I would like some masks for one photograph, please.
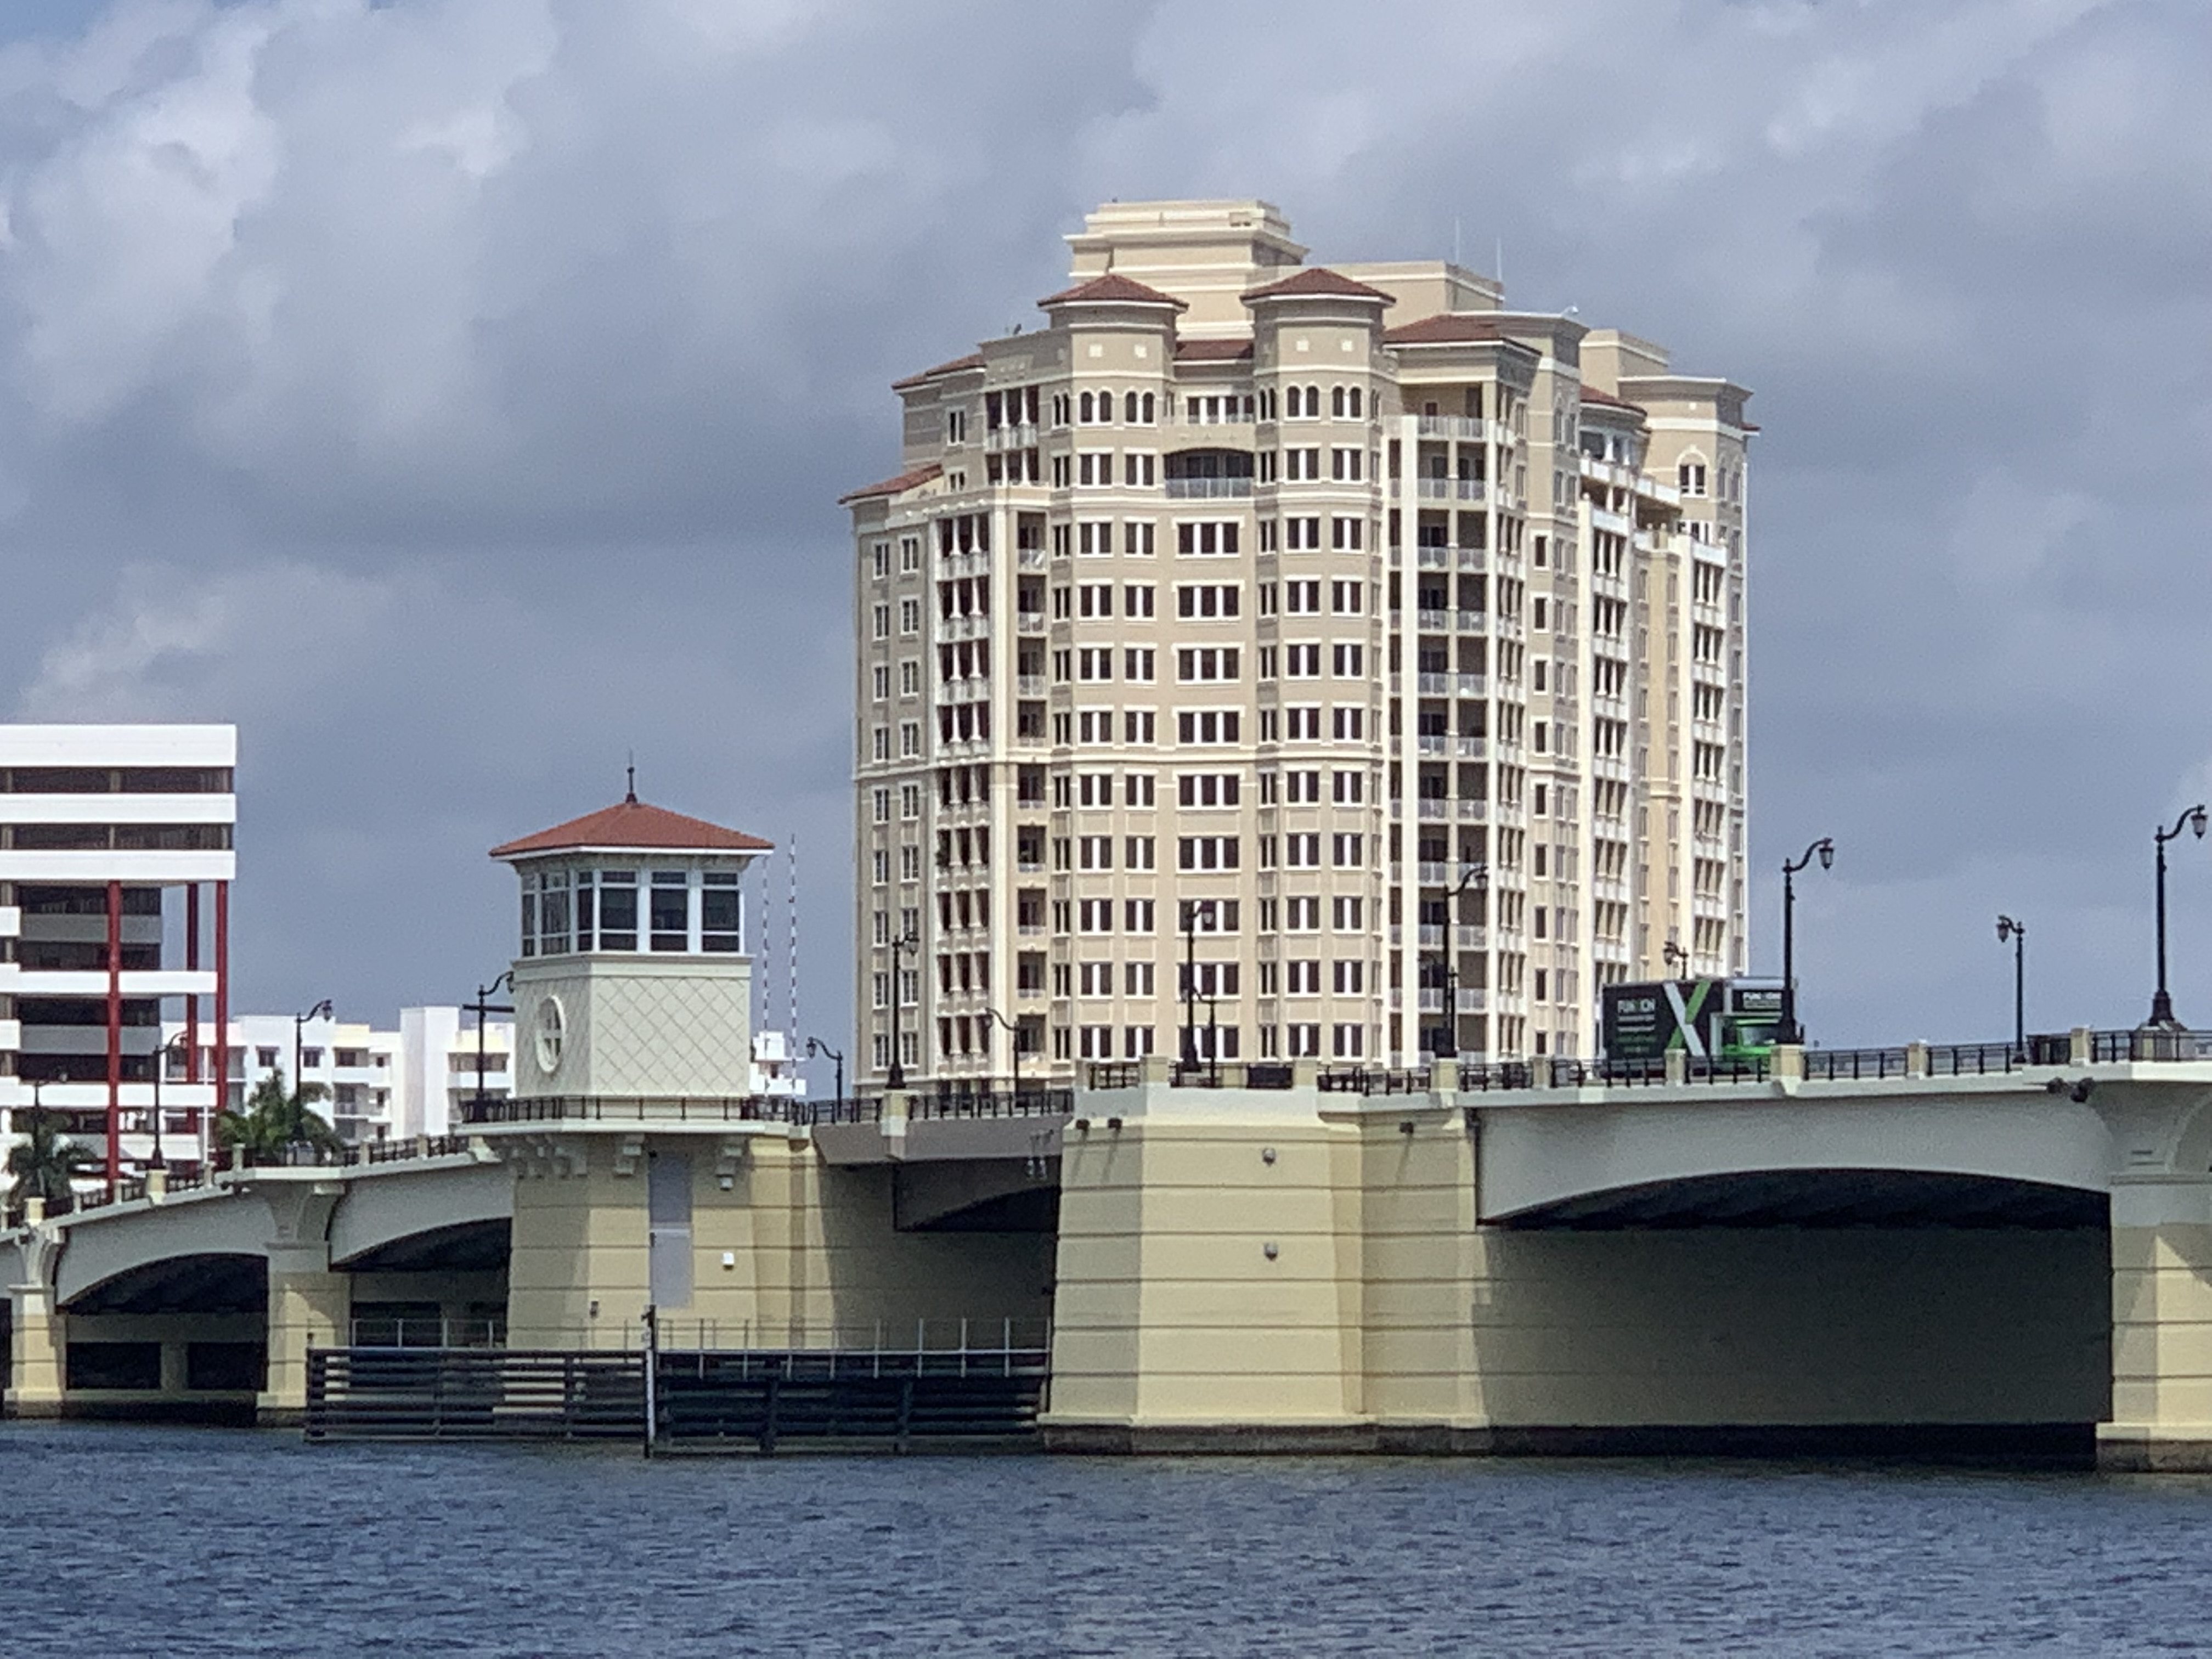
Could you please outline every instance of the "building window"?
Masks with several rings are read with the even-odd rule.
[[[652,875],[650,887],[650,950],[658,952],[684,951],[690,947],[690,891],[688,878],[682,872],[656,872]]]

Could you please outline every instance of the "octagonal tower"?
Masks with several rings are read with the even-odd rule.
[[[639,801],[633,790],[614,805],[493,848],[489,856],[514,866],[521,882],[520,945],[512,971],[517,1023],[513,1092],[519,1100],[551,1097],[731,1097],[746,1095],[750,1080],[750,966],[740,883],[746,866],[772,844],[757,837]]]

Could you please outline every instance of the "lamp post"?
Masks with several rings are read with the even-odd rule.
[[[1182,919],[1185,945],[1182,995],[1185,1012],[1182,1065],[1186,1070],[1195,1071],[1198,1066],[1196,1013],[1197,986],[1194,954],[1198,918],[1202,906],[1209,917],[1214,915],[1215,899],[1182,901]]]
[[[1794,874],[1807,868],[1817,855],[1823,871],[1832,868],[1834,848],[1832,838],[1823,837],[1810,845],[1797,860],[1784,862],[1784,973],[1781,1018],[1776,1038],[1778,1045],[1801,1045],[1803,1035],[1796,1016],[1794,969]]]
[[[1685,978],[1689,975],[1691,957],[1688,950],[1674,939],[1668,939],[1662,944],[1662,961],[1668,968],[1679,968]]]
[[[295,1015],[295,1064],[293,1076],[295,1097],[301,1096],[305,1085],[301,1073],[303,1029],[306,1023],[316,1018],[334,1018],[334,1007],[331,1000],[325,997],[301,1013]]]
[[[1020,1093],[1019,1060],[1019,1032],[1017,1024],[997,1009],[987,1006],[983,1011],[989,1019],[1006,1030],[1009,1036],[1012,1093],[1018,1105]]]
[[[2005,915],[2001,915],[1996,920],[1996,937],[2001,945],[2008,941],[2014,943],[2014,1044],[2016,1056],[2024,1061],[2027,1051],[2024,1016],[2024,951],[2027,930],[2025,925]]]
[[[485,1091],[485,1079],[488,1067],[487,1037],[487,1018],[493,1013],[515,1014],[514,1005],[496,1005],[489,1000],[503,988],[512,990],[514,972],[510,969],[497,975],[489,986],[479,984],[475,1000],[465,1006],[476,1018],[475,1091],[469,1114],[471,1121],[485,1121],[488,1097]],[[517,1059],[512,1051],[509,1059],[509,1097],[514,1094]],[[511,1049],[519,1049],[520,1034],[518,1030],[511,1044]],[[423,1133],[428,1133],[427,1117]]]
[[[162,1076],[169,1055],[181,1044],[188,1042],[189,1035],[180,1031],[162,1043],[154,1053],[152,1075],[153,1104],[151,1119],[152,1155],[147,1169],[167,1169],[164,1155],[161,1096]]]
[[[835,1068],[835,1099],[836,1109],[842,1114],[844,1058],[843,1054],[817,1038],[810,1036],[806,1040],[806,1052],[809,1058],[825,1055],[832,1059]]]
[[[2174,1017],[2167,981],[2167,958],[2166,884],[2166,844],[2190,828],[2200,841],[2207,833],[2207,807],[2201,803],[2179,815],[2170,830],[2154,830],[2155,858],[2155,898],[2157,981],[2148,1025],[2178,1030],[2181,1023]]]
[[[1449,929],[1455,924],[1455,907],[1459,899],[1469,890],[1487,890],[1490,867],[1484,862],[1468,862],[1445,902],[1445,928],[1448,933],[1439,956],[1438,975],[1443,993],[1443,1022],[1431,1031],[1433,1059],[1456,1058],[1458,1045],[1455,1000],[1456,981],[1456,951],[1449,936]]]
[[[901,1049],[900,1008],[902,999],[901,969],[902,953],[917,951],[920,940],[911,927],[890,941],[891,957],[890,997],[891,1015],[890,1050],[886,1081],[888,1090],[897,1092],[905,1090],[906,1079]]]

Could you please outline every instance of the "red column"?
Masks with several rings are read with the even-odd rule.
[[[201,927],[199,883],[188,884],[185,893],[185,969],[197,972],[200,965],[200,939]],[[198,1027],[199,995],[195,991],[185,997],[185,1018],[187,1048],[186,1082],[192,1084],[202,1082],[202,1065]]]
[[[110,1199],[114,1196],[119,1179],[120,1158],[121,1016],[121,963],[122,906],[120,882],[111,880],[106,886],[106,940],[108,975],[106,1008],[106,1073],[108,1089],[106,1129],[106,1182]]]
[[[216,980],[213,1014],[216,1060],[215,1067],[215,1109],[204,1126],[203,1156],[211,1160],[213,1152],[214,1115],[222,1112],[227,1101],[228,1073],[228,1042],[229,1005],[228,956],[228,883],[215,883],[213,926],[213,953]]]

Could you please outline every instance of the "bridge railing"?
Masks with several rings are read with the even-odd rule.
[[[1317,1087],[1322,1093],[1356,1093],[1368,1096],[1426,1093],[1431,1089],[1431,1073],[1425,1068],[1399,1069],[1341,1067],[1322,1070],[1317,1075]]]
[[[1075,1090],[1063,1086],[1025,1085],[1018,1090],[961,1089],[939,1092],[915,1091],[906,1098],[908,1121],[938,1121],[1073,1115]],[[817,1124],[881,1122],[884,1115],[885,1100],[880,1096],[859,1096],[838,1101],[815,1101],[802,1121]]]
[[[462,1119],[466,1124],[489,1125],[574,1121],[606,1122],[807,1122],[814,1120],[813,1106],[805,1099],[779,1096],[755,1096],[732,1097],[576,1095],[471,1099],[462,1103]]]
[[[2212,1032],[2149,1027],[2130,1030],[2094,1031],[2090,1034],[2090,1057],[2093,1063],[2185,1061],[2212,1060]]]
[[[1803,1055],[1804,1076],[1809,1080],[1863,1080],[1908,1075],[1908,1050],[1902,1046],[1893,1048],[1832,1049],[1807,1048]]]

